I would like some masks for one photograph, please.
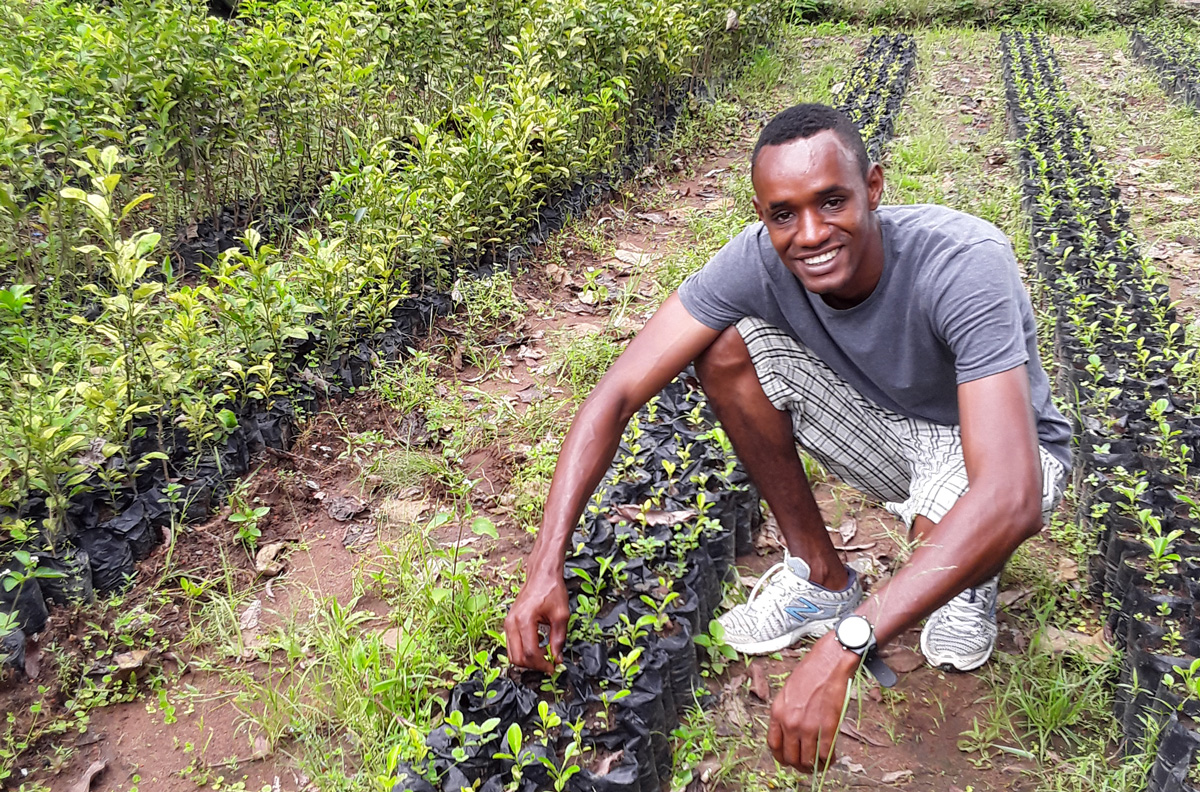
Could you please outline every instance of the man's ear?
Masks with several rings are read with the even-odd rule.
[[[759,199],[757,195],[753,195],[752,198],[752,203],[756,213],[756,215],[760,221],[765,222],[765,219],[763,211],[761,207]]]
[[[869,205],[870,210],[873,211],[877,209],[882,199],[884,188],[884,172],[881,164],[877,162],[871,165],[868,171],[866,179],[868,191]]]

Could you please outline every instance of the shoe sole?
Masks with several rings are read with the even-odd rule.
[[[741,643],[727,640],[727,645],[746,655],[762,655],[777,652],[789,647],[806,637],[818,638],[829,632],[839,619],[835,618],[826,620],[809,622],[778,637],[763,641]]]
[[[967,672],[975,670],[984,665],[990,658],[994,651],[994,644],[984,652],[975,655],[965,656],[940,656],[928,648],[924,632],[922,632],[920,644],[922,652],[928,664],[936,668],[956,672]]]

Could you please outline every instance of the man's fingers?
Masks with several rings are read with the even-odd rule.
[[[780,754],[780,750],[782,743],[782,729],[778,720],[774,716],[770,720],[768,734],[768,745],[777,758]]]
[[[562,654],[566,638],[566,619],[555,618],[550,623],[549,647],[555,663],[562,662]]]
[[[782,737],[782,742],[783,764],[798,768],[803,769],[801,764],[803,747],[802,738],[797,730],[787,729],[785,727]]]
[[[514,622],[506,624],[505,634],[509,660],[513,663],[519,666],[524,664],[524,655],[520,631]]]

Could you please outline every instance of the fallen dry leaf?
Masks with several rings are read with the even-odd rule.
[[[840,551],[850,552],[867,550],[873,548],[877,545],[877,542],[867,542],[869,543],[850,545],[838,546],[834,548]]]
[[[667,216],[661,213],[655,212],[646,212],[644,213],[636,213],[635,217],[639,219],[645,220],[655,225],[658,225],[667,222]]]
[[[406,525],[417,521],[428,508],[428,503],[423,499],[406,499],[394,497],[385,499],[379,504],[378,509],[391,525]]]
[[[616,516],[610,515],[610,521],[615,522],[624,519],[633,522],[643,522],[647,525],[654,526],[672,526],[680,524],[696,517],[698,512],[690,509],[675,511],[649,510],[643,511],[640,505],[634,504],[623,504],[612,508]]]
[[[326,510],[331,517],[339,521],[347,521],[365,510],[367,505],[360,499],[352,496],[336,496],[331,498],[327,498],[325,504]]]
[[[760,531],[754,539],[754,546],[760,555],[768,555],[775,551],[784,549],[783,538],[773,514],[769,514],[764,522]]]
[[[837,530],[842,539],[843,544],[849,543],[856,536],[858,528],[856,519],[852,518],[845,518],[839,524]]]
[[[624,750],[619,750],[614,753],[605,756],[595,765],[594,775],[602,777],[608,775],[614,767],[618,766],[623,759],[624,755]]]
[[[1053,654],[1072,653],[1094,663],[1105,663],[1112,652],[1112,647],[1105,642],[1101,632],[1091,635],[1052,627],[1048,627],[1036,639],[1036,647]]]
[[[1033,590],[1029,588],[1019,588],[1015,589],[1011,589],[1000,592],[998,596],[998,602],[1006,609],[1012,609],[1017,607],[1026,600],[1033,594]]]
[[[854,773],[865,774],[865,769],[863,765],[855,762],[847,755],[843,755],[838,760],[836,764],[841,766],[849,772]]]
[[[262,546],[255,555],[255,568],[260,575],[267,578],[274,578],[283,572],[284,568],[282,561],[278,560],[278,556],[285,546],[285,542],[274,542]]]
[[[29,679],[34,680],[38,679],[40,672],[40,668],[41,652],[40,645],[32,641],[27,641],[24,662],[24,669],[26,674]]]
[[[724,766],[720,759],[710,756],[702,761],[697,767],[699,777],[702,784],[707,784],[711,781],[715,774],[721,770]]]
[[[346,527],[342,540],[343,546],[349,550],[358,551],[375,539],[377,532],[374,524],[355,522]]]
[[[269,742],[266,738],[261,735],[256,735],[253,740],[253,749],[252,758],[257,760],[269,757],[273,752]]]
[[[913,771],[906,769],[890,772],[885,774],[881,777],[881,781],[885,784],[893,784],[911,781],[913,777]]]
[[[402,654],[410,647],[412,640],[410,636],[400,627],[390,627],[377,633],[381,646]]]
[[[1056,578],[1061,582],[1068,582],[1078,580],[1078,567],[1077,563],[1074,559],[1065,556],[1059,560],[1055,574]]]
[[[98,775],[107,768],[107,760],[101,759],[92,762],[75,783],[70,787],[69,792],[89,792],[94,779]]]
[[[716,731],[720,737],[743,736],[750,723],[750,718],[740,697],[736,692],[726,692],[722,696],[718,709],[718,723]],[[737,678],[744,680],[744,676]]]
[[[923,666],[925,661],[922,655],[907,647],[894,646],[887,653],[882,655],[889,666],[896,672],[905,673],[911,672]]]
[[[751,662],[748,669],[750,680],[750,692],[762,701],[769,703],[771,699],[770,683],[765,668],[761,662]]]
[[[123,671],[141,668],[150,653],[148,650],[134,650],[127,652],[117,653],[112,657],[118,669]]]
[[[243,634],[252,633],[257,633],[258,626],[262,611],[262,601],[256,598],[250,605],[248,605],[239,618],[239,628]]]
[[[651,255],[644,252],[624,249],[619,249],[614,253],[617,260],[632,267],[641,268],[647,267],[652,263],[653,259]]]
[[[879,739],[863,733],[849,720],[843,720],[839,729],[840,733],[864,744],[871,745],[877,747],[883,747],[890,744]]]

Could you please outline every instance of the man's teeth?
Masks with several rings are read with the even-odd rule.
[[[838,248],[819,256],[804,259],[804,263],[807,265],[819,265],[828,262],[834,258],[840,248]]]

